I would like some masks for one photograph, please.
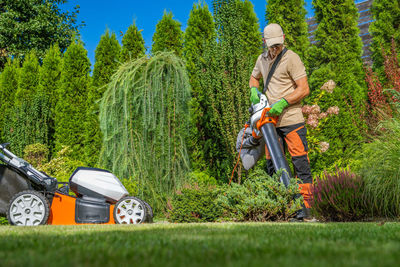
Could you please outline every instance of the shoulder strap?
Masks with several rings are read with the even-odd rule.
[[[277,57],[270,70],[268,74],[268,75],[263,91],[263,93],[264,95],[268,87],[268,85],[273,75],[278,64],[285,53],[286,53],[287,49],[288,48],[284,48],[281,52]]]

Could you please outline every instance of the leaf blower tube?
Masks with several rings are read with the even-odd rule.
[[[270,109],[270,106],[267,99],[265,95],[260,94],[260,103],[253,105],[250,110],[252,114],[250,119],[252,127],[256,131],[255,135],[259,137],[261,131],[262,137],[263,137],[272,161],[275,171],[281,170],[283,171],[280,180],[287,188],[291,177],[292,177],[290,169],[283,152],[278,138],[275,126],[279,117],[271,117],[268,113]]]

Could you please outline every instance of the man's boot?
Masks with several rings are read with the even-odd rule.
[[[311,213],[311,209],[310,208],[306,208],[303,203],[302,208],[296,212],[296,216],[289,221],[292,222],[317,222],[317,220],[316,219],[312,217]]]

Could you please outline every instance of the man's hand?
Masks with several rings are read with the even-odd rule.
[[[252,87],[251,89],[250,100],[252,104],[256,104],[260,102],[260,99],[258,95],[261,93],[259,92],[257,87]]]
[[[270,115],[274,116],[278,116],[282,113],[285,108],[289,106],[289,104],[285,98],[282,98],[281,100],[276,103],[272,105],[272,107],[269,112]]]

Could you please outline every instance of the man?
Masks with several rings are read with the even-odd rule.
[[[304,199],[304,205],[302,210],[298,212],[296,218],[299,220],[305,220],[310,219],[310,200],[311,196],[310,189],[312,183],[312,179],[308,155],[308,149],[304,119],[301,109],[301,100],[309,94],[309,88],[305,68],[299,56],[291,50],[286,50],[276,68],[265,92],[269,102],[273,106],[269,112],[271,116],[280,116],[276,126],[277,133],[282,146],[285,143],[291,156],[296,176],[301,180],[300,189]],[[269,24],[264,29],[264,36],[263,40],[268,50],[259,56],[250,78],[249,85],[251,89],[250,101],[254,104],[259,102],[258,92],[261,76],[265,84],[270,69],[280,53],[285,49],[284,44],[285,36],[281,27],[277,24]],[[266,149],[267,165],[268,175],[272,175],[275,171],[267,150]],[[259,91],[263,91],[262,87]]]

